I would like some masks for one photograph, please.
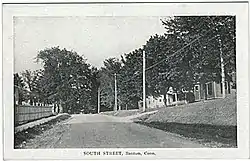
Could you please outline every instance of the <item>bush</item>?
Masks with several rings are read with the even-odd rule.
[[[193,93],[192,92],[188,92],[186,95],[186,99],[188,103],[192,103],[195,102],[195,97]]]

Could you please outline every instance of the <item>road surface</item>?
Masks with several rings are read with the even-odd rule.
[[[70,119],[60,123],[53,128],[46,132],[41,136],[35,138],[28,143],[27,144],[26,148],[199,148],[204,146],[197,143],[191,141],[175,134],[168,133],[157,129],[134,123],[128,119],[117,117],[105,115],[91,114],[80,114],[78,115],[73,115]]]

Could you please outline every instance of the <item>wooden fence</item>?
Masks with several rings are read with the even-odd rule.
[[[15,113],[14,118],[15,126],[26,123],[30,121],[36,120],[41,118],[46,117],[53,115],[53,106],[39,106],[21,105],[15,105],[15,110],[14,115]]]

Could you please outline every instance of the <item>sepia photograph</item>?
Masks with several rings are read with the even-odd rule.
[[[239,94],[244,95],[241,90],[249,86],[242,87],[243,83],[238,79],[249,70],[239,72],[242,59],[247,58],[247,53],[237,52],[236,47],[239,41],[237,24],[238,20],[236,14],[191,14],[187,15],[173,14],[132,15],[127,14],[121,15],[115,14],[119,8],[123,8],[127,4],[116,4],[118,9],[113,9],[110,3],[110,9],[111,15],[105,14],[106,8],[101,6],[104,15],[55,15],[49,14],[53,7],[53,3],[49,9],[44,5],[38,6],[49,15],[40,14],[12,15],[12,45],[13,56],[12,63],[13,73],[8,74],[12,90],[11,109],[3,114],[9,118],[13,136],[7,144],[15,150],[26,150],[86,149],[81,151],[81,158],[95,156],[118,157],[137,157],[141,156],[153,158],[158,155],[154,148],[165,150],[173,148],[187,149],[241,149],[239,144]],[[247,112],[248,102],[240,106]],[[13,11],[22,6],[14,5]],[[249,97],[247,91],[244,97]],[[35,11],[37,6],[32,6]]]

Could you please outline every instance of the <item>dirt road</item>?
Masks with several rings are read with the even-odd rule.
[[[70,120],[65,121],[58,124],[41,135],[27,142],[26,146],[23,148],[199,148],[204,146],[186,139],[175,134],[165,132],[157,129],[134,123],[129,120],[124,118],[104,115],[92,114],[81,114],[79,115],[73,115]]]

